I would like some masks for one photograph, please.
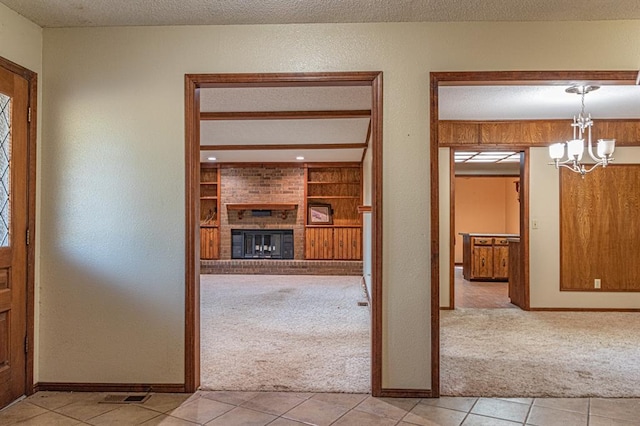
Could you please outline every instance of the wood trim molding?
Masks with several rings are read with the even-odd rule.
[[[229,151],[264,150],[298,150],[333,149],[363,149],[367,148],[367,144],[357,143],[328,143],[324,144],[320,143],[321,144],[279,144],[233,145],[200,145],[200,151]]]
[[[383,79],[382,72],[377,72],[371,80],[372,100],[371,135],[372,165],[372,211],[371,215],[372,231],[372,268],[371,273],[373,298],[371,305],[372,330],[371,349],[371,379],[372,395],[376,397],[382,395],[383,357],[383,283],[382,279],[383,275],[383,175]]]
[[[430,207],[430,231],[431,239],[430,243],[431,287],[431,364],[431,391],[432,397],[440,397],[440,293],[439,246],[440,242],[439,235],[439,161],[438,104],[438,96],[439,74],[431,72],[430,77],[430,171]]]
[[[236,112],[200,112],[200,120],[284,120],[307,119],[332,119],[355,118],[369,118],[371,115],[371,110],[326,110],[322,111],[258,111]]]
[[[82,392],[133,392],[140,393],[144,392],[167,393],[186,393],[184,384],[140,384],[118,383],[88,383],[66,382],[40,382],[35,385],[36,391]]]
[[[185,176],[186,182],[185,209],[186,213],[185,236],[185,373],[185,391],[192,392],[196,390],[199,384],[200,373],[199,362],[200,351],[199,344],[199,263],[197,223],[199,178],[199,117],[199,88],[249,87],[357,86],[370,86],[372,91],[371,127],[372,171],[373,176],[372,183],[372,299],[371,309],[372,315],[372,360],[372,394],[379,395],[382,388],[382,245],[382,100],[382,71],[368,72],[285,73],[261,74],[185,74]],[[367,144],[356,144],[361,148],[366,148]],[[342,167],[346,163],[337,163]]]
[[[35,281],[36,201],[37,141],[37,112],[38,74],[0,56],[0,67],[20,76],[26,80],[28,85],[28,105],[30,109],[30,118],[27,129],[27,156],[28,177],[27,190],[27,221],[29,233],[29,240],[27,248],[27,263],[26,268],[27,272],[26,293],[27,300],[26,315],[26,338],[27,342],[26,359],[25,391],[28,396],[35,392],[34,380],[35,314]]]
[[[440,355],[439,296],[440,273],[439,268],[439,170],[438,161],[439,135],[438,86],[508,85],[537,84],[568,84],[576,79],[603,84],[634,84],[638,71],[491,71],[489,72],[430,72],[430,187],[431,263],[431,281],[432,351],[431,357],[433,397],[439,397],[439,359]],[[528,147],[533,145],[524,142],[512,147],[508,144],[491,145],[491,148],[525,149],[525,180],[521,179],[521,198],[526,204],[525,226],[521,231],[521,239],[523,246],[525,290],[527,302],[529,301],[529,243],[528,222],[529,184]],[[468,144],[461,144],[460,147],[469,148]],[[476,140],[476,144],[481,142]]]

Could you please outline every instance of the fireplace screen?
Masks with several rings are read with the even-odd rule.
[[[237,259],[254,259],[258,258],[267,259],[293,259],[293,230],[272,230],[262,229],[260,230],[232,230],[232,258]]]

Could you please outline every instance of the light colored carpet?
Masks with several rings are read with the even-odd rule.
[[[370,315],[368,307],[358,306],[365,298],[359,277],[325,276],[205,275],[201,275],[201,388],[211,390],[338,392],[370,392]]]
[[[640,397],[640,314],[621,312],[527,312],[516,309],[457,309],[441,312],[441,394],[449,396],[540,397]]]

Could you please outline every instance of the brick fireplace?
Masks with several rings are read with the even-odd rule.
[[[300,167],[283,167],[266,165],[259,167],[221,167],[221,190],[220,241],[220,260],[228,260],[239,257],[233,256],[232,243],[232,231],[255,230],[286,230],[292,232],[293,252],[293,260],[304,260],[304,169]],[[287,213],[284,219],[282,213],[274,210],[269,214],[256,212],[226,209],[226,204],[240,204],[241,203],[267,204],[272,203],[290,203],[299,206],[294,210]],[[268,258],[259,255],[258,258]]]

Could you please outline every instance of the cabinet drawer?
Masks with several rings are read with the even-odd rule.
[[[474,245],[492,245],[493,241],[493,239],[492,238],[474,237],[473,236],[473,241],[472,241]]]
[[[508,242],[506,238],[494,238],[494,245],[504,246],[508,246]]]

